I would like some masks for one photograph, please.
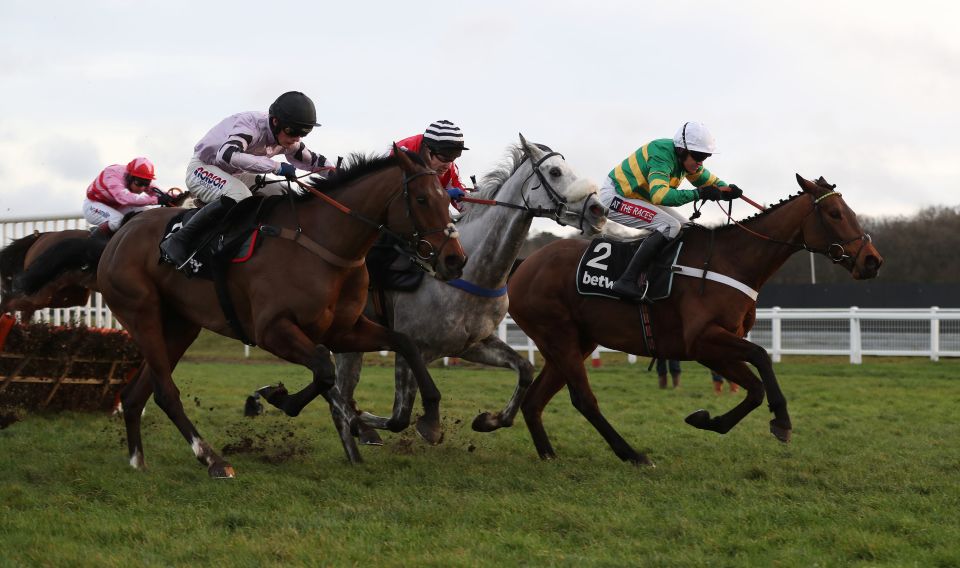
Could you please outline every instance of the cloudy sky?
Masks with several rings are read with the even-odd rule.
[[[315,100],[322,127],[306,138],[307,145],[329,156],[381,149],[392,140],[420,132],[431,121],[445,117],[461,125],[471,149],[459,161],[462,174],[482,175],[495,165],[519,133],[560,150],[577,173],[598,180],[629,153],[653,138],[669,137],[685,120],[702,120],[712,129],[722,150],[706,166],[759,202],[773,202],[796,191],[794,172],[835,182],[857,212],[870,215],[909,214],[924,206],[960,204],[955,164],[960,150],[960,115],[955,108],[960,88],[960,7],[948,2],[828,1],[644,2],[611,0],[530,2],[520,0],[369,2],[160,2],[4,0],[0,13],[0,218],[79,212],[85,188],[104,166],[145,154],[157,164],[160,185],[181,186],[194,143],[215,123],[233,112],[266,108],[280,92],[301,89]],[[752,213],[746,204],[737,206],[740,217]]]

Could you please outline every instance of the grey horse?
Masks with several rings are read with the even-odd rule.
[[[383,310],[390,328],[411,336],[427,363],[447,355],[487,365],[512,369],[519,374],[517,387],[503,410],[495,414],[487,412],[476,417],[472,427],[478,431],[490,431],[512,425],[525,391],[534,379],[532,365],[497,337],[496,330],[507,312],[506,282],[535,217],[544,217],[578,229],[585,235],[598,234],[605,225],[607,209],[598,201],[596,184],[575,174],[560,154],[527,142],[521,134],[520,145],[509,148],[506,162],[485,177],[470,197],[498,204],[466,203],[464,212],[456,221],[462,245],[470,258],[460,279],[451,285],[433,278],[426,278],[420,287],[410,292],[386,291]],[[379,437],[370,427],[398,431],[409,425],[416,394],[410,368],[402,357],[396,357],[396,390],[392,417],[385,418],[361,411],[361,442],[379,444]],[[431,444],[442,441],[439,411],[440,393],[434,384],[419,384],[425,414],[417,419],[417,432]],[[362,353],[336,354],[337,385],[344,399],[352,401],[362,366]],[[266,387],[260,391],[268,401],[291,415],[296,415],[308,401],[297,395],[288,395],[277,387]],[[372,305],[368,300],[367,314],[372,316]]]

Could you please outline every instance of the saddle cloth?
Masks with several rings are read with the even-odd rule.
[[[621,299],[612,290],[613,284],[626,269],[634,254],[642,241],[622,242],[600,237],[591,241],[580,260],[576,273],[576,284],[578,293],[582,295]],[[671,291],[674,274],[672,268],[679,256],[683,241],[677,238],[656,257],[647,270],[640,278],[640,288],[647,290],[643,300],[650,302],[668,297]]]

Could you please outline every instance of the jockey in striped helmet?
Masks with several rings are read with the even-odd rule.
[[[464,187],[459,176],[459,170],[454,162],[466,148],[460,128],[448,120],[440,120],[430,124],[422,134],[414,135],[396,142],[397,147],[419,154],[424,160],[429,168],[437,172],[442,187],[447,190],[453,201],[457,201],[464,196]]]

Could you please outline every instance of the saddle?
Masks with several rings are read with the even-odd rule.
[[[188,277],[197,277],[209,280],[215,280],[214,267],[219,264],[241,263],[251,259],[261,240],[259,222],[282,200],[282,196],[264,197],[257,196],[239,201],[216,226],[200,234],[190,247],[197,250],[190,265],[184,269]],[[160,242],[164,241],[177,231],[197,213],[200,209],[189,209],[171,219]]]
[[[626,269],[642,240],[629,242],[616,241],[603,237],[593,239],[582,256],[575,274],[578,294],[589,296],[598,296],[615,299],[622,299],[612,291],[613,284]],[[671,291],[674,273],[672,266],[677,262],[682,246],[682,238],[677,238],[663,249],[639,279],[639,286],[645,293],[642,301],[649,303],[669,297]]]

